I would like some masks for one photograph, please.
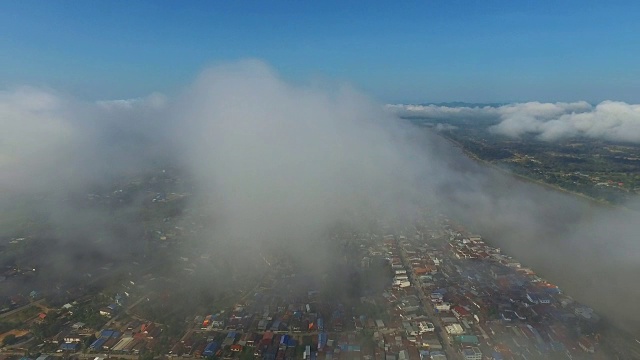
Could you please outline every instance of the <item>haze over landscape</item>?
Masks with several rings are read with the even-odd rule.
[[[424,246],[439,257],[441,249],[430,243],[408,245],[434,233],[432,241],[450,241],[442,255],[478,234],[594,311],[607,323],[562,318],[560,299],[535,327],[541,331],[556,316],[579,330],[566,336],[584,349],[587,358],[631,358],[640,351],[600,337],[623,337],[631,343],[638,338],[640,291],[632,284],[640,270],[640,219],[636,170],[640,133],[638,65],[630,61],[638,51],[636,5],[585,3],[413,3],[377,5],[254,3],[38,3],[26,1],[0,4],[0,82],[0,258],[3,271],[0,296],[9,300],[38,289],[42,297],[31,296],[30,302],[62,298],[71,303],[72,295],[105,294],[124,280],[134,286],[147,273],[148,288],[127,290],[148,301],[152,292],[169,302],[171,286],[198,294],[173,313],[163,301],[160,313],[171,313],[178,323],[203,308],[223,309],[223,304],[263,309],[257,294],[280,285],[263,285],[264,278],[286,279],[301,289],[331,293],[342,302],[376,296],[375,291],[407,295],[384,276],[367,276],[370,258],[381,257],[390,267]],[[498,349],[499,336],[490,339],[481,325],[512,321],[479,311],[478,328],[486,337],[472,347],[440,339],[447,357],[463,356],[477,346]],[[146,312],[132,315],[133,301],[116,318],[153,322]],[[447,219],[437,232],[422,224],[423,215]],[[170,325],[162,331],[171,339],[183,337],[183,323],[178,331]],[[427,301],[419,315],[436,318]],[[608,56],[592,54],[592,44],[601,39],[599,52]],[[512,358],[527,358],[517,344]],[[464,284],[462,265],[450,255]],[[148,345],[151,358],[166,355]],[[549,344],[564,337],[550,330]],[[376,255],[383,239],[389,254]],[[551,358],[542,348],[532,358]],[[160,278],[173,286],[159,285],[148,279]],[[338,306],[317,300],[319,308]],[[503,290],[506,298],[521,290]],[[25,238],[38,244],[21,247]],[[10,325],[34,333],[27,325]],[[23,276],[32,267],[35,278]],[[237,329],[213,329],[227,334]]]

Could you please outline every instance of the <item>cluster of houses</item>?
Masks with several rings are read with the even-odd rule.
[[[428,232],[419,232],[410,236],[386,236],[382,245],[370,248],[365,259],[384,255],[391,264],[392,286],[384,295],[391,318],[387,321],[377,320],[370,324],[380,351],[376,354],[393,359],[403,358],[405,353],[425,359],[443,359],[453,351],[462,359],[497,359],[510,358],[515,354],[528,354],[532,357],[545,358],[557,354],[570,353],[574,358],[587,357],[597,352],[599,316],[590,308],[578,303],[516,260],[484,242],[482,238],[448,224],[443,224],[442,228]]]
[[[114,354],[138,354],[149,348],[153,344],[153,339],[158,337],[161,333],[163,329],[153,323],[140,322],[134,320],[123,326],[121,330],[106,329],[98,332],[86,327],[83,323],[76,323],[71,326],[63,330],[52,339],[53,342],[59,344],[58,352],[76,352],[82,350],[82,345],[88,339],[97,338],[87,346],[87,351],[100,353],[107,352]]]
[[[369,251],[374,255],[381,255],[386,257],[390,263],[393,278],[391,287],[382,294],[382,303],[388,310],[388,321],[376,320],[376,326],[373,336],[376,343],[375,350],[375,359],[381,358],[398,360],[409,359],[446,359],[446,349],[438,335],[433,318],[425,313],[425,305],[418,288],[414,286],[419,276],[427,276],[436,271],[442,261],[434,253],[432,258],[419,258],[411,254],[407,257],[399,245],[399,240],[406,240],[403,236],[398,237],[390,235],[384,237],[383,243]]]
[[[521,265],[518,261],[485,243],[480,236],[470,234],[448,226],[445,231],[424,241],[425,234],[419,234],[411,239],[400,237],[396,240],[391,238],[386,243],[395,274],[394,287],[406,292],[415,286],[418,293],[424,294],[424,299],[433,310],[436,317],[434,321],[442,327],[451,342],[464,359],[487,358],[501,359],[521,352],[534,354],[539,357],[547,357],[554,353],[573,352],[575,357],[595,352],[598,335],[594,331],[600,318],[591,309],[578,303],[562,293],[558,287],[536,275],[534,271]]]
[[[359,299],[364,308],[376,308],[373,313],[328,300],[316,291],[296,289],[290,282],[290,277],[271,276],[247,300],[230,308],[196,316],[184,335],[170,344],[166,355],[172,357],[201,357],[237,358],[239,353],[251,353],[257,358],[269,360],[303,359],[383,359],[387,360],[460,358],[470,360],[511,358],[516,354],[528,353],[533,358],[551,357],[555,353],[570,353],[576,358],[598,352],[598,337],[596,331],[599,317],[592,309],[576,302],[558,288],[498,249],[490,246],[479,236],[470,234],[452,225],[443,225],[441,229],[402,236],[389,235],[363,249],[361,268],[370,266],[374,258],[386,260],[390,269],[389,285],[381,294],[370,294]],[[75,324],[58,338],[60,351],[70,352],[79,351],[89,336],[97,337],[86,347],[89,352],[119,354],[139,354],[152,347],[163,329],[152,323],[132,321],[126,325],[96,332],[80,323]],[[101,309],[99,314],[109,318],[117,314],[127,297],[121,296],[111,305]]]

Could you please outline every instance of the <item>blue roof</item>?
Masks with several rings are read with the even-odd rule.
[[[101,348],[103,344],[107,341],[108,338],[104,337],[101,337],[93,342],[90,346],[90,348],[95,349]]]
[[[114,332],[113,330],[104,330],[102,331],[100,336],[106,338],[107,338],[111,337]]]
[[[60,349],[70,351],[74,351],[78,349],[79,345],[80,344],[72,343],[64,343],[60,345]]]
[[[218,348],[218,345],[216,341],[209,343],[206,347],[203,352],[203,355],[208,356],[208,355],[212,355]]]

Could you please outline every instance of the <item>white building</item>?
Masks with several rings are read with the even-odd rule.
[[[64,340],[65,343],[78,343],[82,341],[82,337],[78,334],[76,333],[73,333],[65,335]]]
[[[422,322],[418,322],[419,333],[422,334],[429,332],[434,332],[435,328],[433,324],[433,323],[428,322],[424,321],[420,321]]]
[[[464,330],[462,326],[461,325],[456,323],[457,324],[453,324],[445,326],[445,328],[446,332],[450,335],[459,335],[464,334]]]

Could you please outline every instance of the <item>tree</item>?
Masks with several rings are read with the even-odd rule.
[[[140,360],[152,360],[154,359],[154,355],[152,351],[145,351],[144,353],[140,355]]]
[[[12,334],[8,334],[10,335],[5,336],[3,340],[3,345],[12,345],[16,343],[17,343],[18,339],[17,339],[16,335]]]

